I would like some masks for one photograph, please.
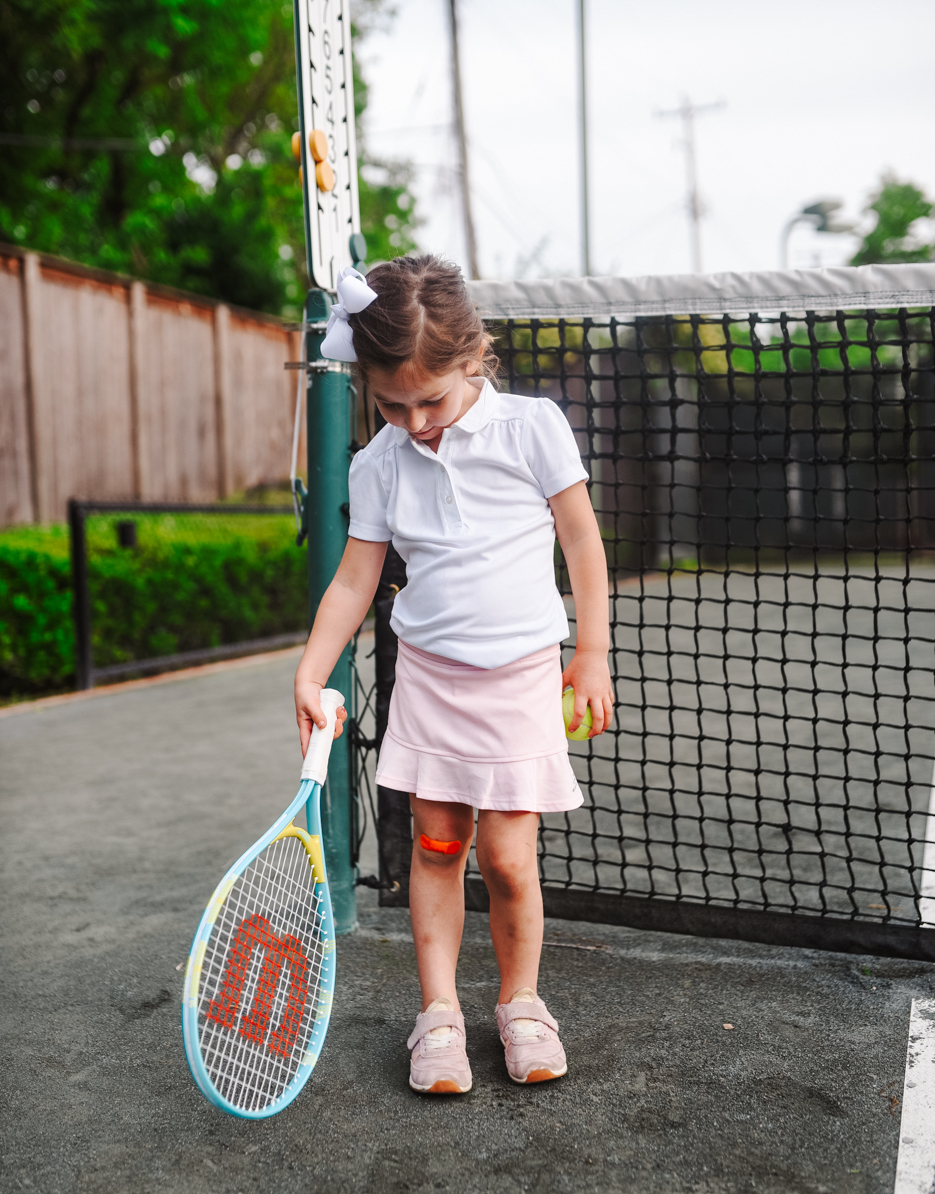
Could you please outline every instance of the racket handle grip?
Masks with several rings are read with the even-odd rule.
[[[327,721],[326,728],[320,729],[317,725],[313,726],[311,737],[306,753],[301,773],[301,780],[309,779],[323,785],[326,779],[329,759],[332,746],[337,709],[344,703],[344,696],[336,690],[326,688],[321,691],[320,696],[321,707]]]

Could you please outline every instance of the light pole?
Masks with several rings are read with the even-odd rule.
[[[590,230],[589,209],[588,146],[587,87],[586,21],[585,0],[578,0],[579,72],[580,171],[581,235],[581,252],[582,274],[586,277],[591,275]]]
[[[833,199],[824,199],[804,207],[787,221],[782,231],[780,239],[780,268],[788,269],[788,246],[791,232],[798,223],[811,223],[817,232],[837,234],[853,231],[853,224],[846,222],[833,222],[832,218],[843,205],[841,201]]]

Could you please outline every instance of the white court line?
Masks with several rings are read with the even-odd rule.
[[[935,927],[935,769],[933,769],[933,776],[930,791],[924,838],[924,847],[920,888],[919,911],[921,926],[926,927]]]
[[[935,1185],[935,999],[917,999],[912,1002],[896,1174],[894,1194],[931,1194]]]

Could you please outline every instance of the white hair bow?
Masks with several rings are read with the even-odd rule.
[[[368,286],[363,275],[353,267],[346,267],[339,274],[336,286],[338,301],[331,309],[325,337],[320,348],[321,355],[329,359],[347,362],[355,362],[357,358],[353,343],[352,330],[348,321],[350,315],[364,310],[378,297],[375,291]]]

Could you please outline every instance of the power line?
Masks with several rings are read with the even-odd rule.
[[[45,148],[60,148],[66,150],[78,150],[83,149],[117,151],[134,151],[148,149],[147,144],[136,139],[115,137],[107,138],[64,138],[48,136],[8,133],[0,133],[0,144],[14,146]]]

